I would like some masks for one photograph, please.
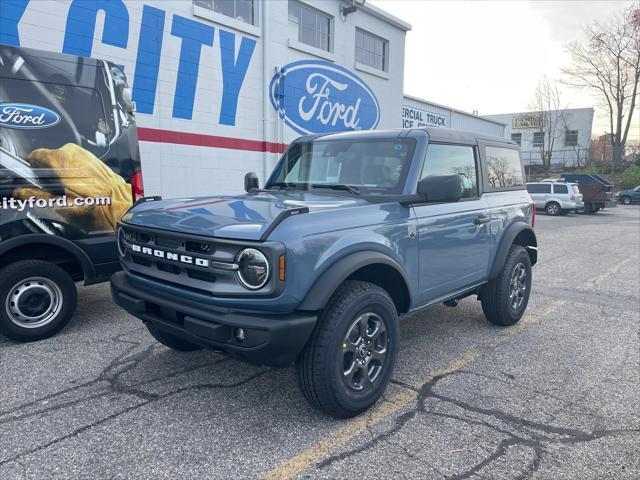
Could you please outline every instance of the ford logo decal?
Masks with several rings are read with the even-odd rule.
[[[270,85],[270,99],[273,107],[286,124],[300,134],[323,133],[340,131],[373,129],[378,125],[380,114],[379,104],[373,92],[361,78],[343,67],[324,61],[303,60],[287,64],[272,78]]]
[[[20,103],[0,103],[0,127],[4,127],[20,129],[36,129],[47,128],[55,125],[60,122],[60,116],[54,111],[40,106]]]

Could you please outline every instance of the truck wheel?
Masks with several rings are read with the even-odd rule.
[[[150,324],[147,324],[146,326],[150,334],[160,343],[171,349],[184,352],[196,351],[203,348],[199,345],[189,342],[169,333],[161,330]]]
[[[373,405],[385,390],[395,366],[399,340],[399,331],[397,311],[388,293],[377,285],[360,281],[347,281],[338,288],[320,314],[314,331],[307,345],[296,361],[297,378],[302,392],[311,405],[335,417],[346,418],[356,416]]]
[[[70,320],[75,310],[77,302],[77,293],[75,285],[70,275],[57,265],[42,260],[26,260],[13,263],[0,270],[0,333],[14,340],[26,342],[44,339],[52,336],[61,330]]]
[[[630,205],[631,203],[631,198],[628,196],[624,196],[620,198],[620,202],[625,205]]]
[[[585,203],[584,209],[584,213],[587,214],[593,214],[594,212],[594,208],[592,204],[590,203]]]
[[[552,216],[556,216],[560,214],[561,210],[560,205],[556,202],[550,202],[545,206],[545,210],[548,215]]]
[[[528,303],[531,290],[532,276],[530,257],[524,248],[518,245],[512,245],[504,266],[497,278],[493,279],[485,286],[481,296],[482,308],[486,318],[491,322],[497,325],[507,326],[517,323],[523,315]]]

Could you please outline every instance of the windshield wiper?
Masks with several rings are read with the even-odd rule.
[[[323,188],[335,190],[341,190],[346,191],[352,194],[359,195],[361,191],[357,188],[344,184],[312,184],[311,186],[314,188]]]
[[[292,183],[284,182],[273,182],[275,183],[270,183],[266,188],[266,189],[270,189],[273,187],[277,187],[281,189],[291,190],[295,189],[299,189],[301,186],[301,184]]]

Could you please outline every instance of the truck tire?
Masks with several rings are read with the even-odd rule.
[[[594,208],[592,204],[590,203],[585,203],[583,212],[586,214],[593,214],[594,212]]]
[[[178,351],[187,352],[199,350],[203,348],[202,346],[189,342],[169,333],[156,328],[156,327],[151,324],[147,324],[146,326],[150,334],[160,343],[171,349]]]
[[[556,216],[560,215],[561,211],[561,209],[560,205],[556,202],[549,202],[549,203],[545,205],[545,211],[548,215],[552,216]]]
[[[625,196],[620,197],[620,202],[625,205],[630,205],[632,202],[631,197],[625,195]]]
[[[394,369],[399,345],[398,315],[394,304],[388,293],[379,286],[364,281],[345,281],[335,292],[321,313],[311,338],[296,361],[297,376],[302,393],[312,406],[334,417],[345,418],[356,416],[371,407],[384,392]]]
[[[493,279],[485,286],[481,295],[482,308],[486,318],[495,325],[508,326],[517,323],[523,315],[526,309],[531,291],[532,273],[530,257],[524,248],[519,245],[512,245],[504,265],[497,278]]]
[[[65,270],[52,263],[39,260],[23,260],[5,266],[0,272],[0,333],[14,340],[25,342],[41,340],[55,335],[71,320],[77,304],[77,290],[72,278]]]

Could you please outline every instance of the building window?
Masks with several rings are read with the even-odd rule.
[[[255,0],[193,0],[193,4],[196,6],[207,9],[219,14],[227,16],[247,24],[256,25],[256,4]]]
[[[355,61],[383,71],[387,71],[388,65],[388,41],[382,38],[356,27],[355,40]]]
[[[577,146],[578,144],[578,131],[576,130],[566,130],[565,135],[565,146]]]
[[[290,32],[291,36],[300,42],[325,51],[331,51],[332,21],[332,17],[320,11],[302,4],[294,0],[289,0],[288,7],[288,15]]]
[[[544,143],[544,132],[534,132],[533,135],[533,147],[543,147]]]
[[[512,133],[511,136],[511,140],[515,142],[519,145],[521,145],[522,139],[522,133]]]

